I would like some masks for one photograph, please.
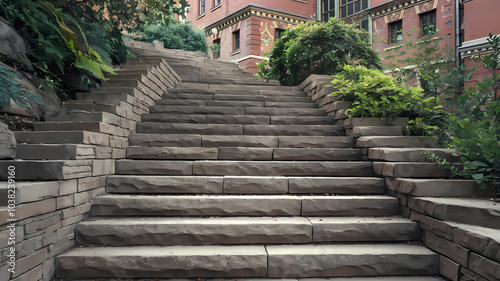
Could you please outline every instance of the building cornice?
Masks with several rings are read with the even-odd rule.
[[[256,16],[269,19],[276,20],[293,24],[304,23],[315,19],[304,16],[286,12],[263,7],[254,5],[249,5],[215,22],[205,27],[205,34],[208,36],[213,34],[212,30],[215,28],[219,31],[229,27],[251,16]]]
[[[371,16],[373,18],[377,18],[396,12],[406,9],[413,6],[428,2],[433,0],[393,0],[366,10]]]
[[[485,38],[481,38],[473,40],[463,42],[461,47],[458,48],[459,51],[462,57],[465,57],[472,56],[486,53],[494,51],[492,46],[488,41],[488,37],[483,37]]]

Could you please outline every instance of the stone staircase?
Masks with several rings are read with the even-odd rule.
[[[125,159],[115,161],[115,174],[107,177],[106,194],[96,197],[91,206],[91,218],[78,224],[75,237],[80,246],[57,257],[56,274],[58,279],[84,280],[93,279],[126,280],[137,278],[279,278],[285,279],[333,277],[337,280],[437,280],[439,255],[418,244],[420,229],[417,223],[400,217],[399,199],[387,196],[384,178],[375,177],[373,163],[362,156],[362,148],[356,148],[352,137],[345,135],[345,129],[301,91],[256,79],[238,69],[236,65],[191,56],[182,58],[169,57],[168,62],[180,76],[182,83],[167,91],[159,87],[155,92],[162,95],[137,124],[137,133],[130,136]],[[139,87],[149,72],[141,72],[141,63],[160,59],[149,56],[132,60],[108,86]]]

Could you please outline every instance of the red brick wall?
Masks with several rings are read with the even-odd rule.
[[[473,0],[464,3],[464,26],[465,32],[464,41],[468,41],[485,37],[487,37],[489,33],[500,34],[500,21],[499,17],[500,5],[500,1],[496,0]]]

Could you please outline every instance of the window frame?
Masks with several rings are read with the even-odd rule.
[[[205,14],[206,6],[205,0],[199,0],[199,14],[200,16],[204,14]]]
[[[397,20],[399,21],[396,21],[389,23],[389,41],[391,45],[393,44],[397,44],[403,41],[403,30],[402,32],[403,26],[403,21],[401,20]],[[398,35],[401,35],[400,38],[402,40],[398,41]],[[394,37],[392,36],[395,35]],[[392,39],[394,38],[395,40]]]
[[[219,38],[214,40],[213,41],[213,45],[218,44],[219,44],[219,48],[218,52],[213,51],[213,59],[215,60],[220,59],[221,55],[221,39]]]
[[[436,23],[437,23],[436,9],[420,14],[421,23],[422,33],[423,36],[432,35],[437,33]],[[432,21],[432,16],[434,16],[434,21]],[[424,18],[428,17],[428,19],[427,20]],[[428,28],[426,30],[425,26],[426,27]],[[433,28],[432,26],[433,23]]]
[[[240,29],[239,29],[232,32],[233,46],[233,52],[240,50],[241,44],[241,42]]]
[[[349,17],[359,13],[369,8],[369,1],[367,0],[338,0],[339,2],[339,18],[341,19]]]
[[[335,9],[337,0],[322,0],[321,3],[321,21],[327,22],[328,21],[330,17],[335,17]]]
[[[275,41],[281,38],[283,34],[286,30],[284,29],[279,28],[275,28]]]

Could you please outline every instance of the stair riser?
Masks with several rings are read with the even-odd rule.
[[[135,194],[208,194],[309,194],[321,194],[325,193],[334,194],[380,194],[385,193],[385,185],[383,179],[374,178],[310,177],[305,177],[301,178],[295,177],[224,177],[220,176],[210,177],[203,177],[195,176],[191,177],[181,176],[117,176],[108,176],[107,181],[106,191],[110,193]]]
[[[181,123],[198,124],[229,124],[252,125],[332,125],[336,122],[332,117],[305,117],[283,116],[263,116],[241,115],[190,115],[168,114],[163,114],[157,113],[155,114],[143,114],[141,117],[143,122]]]
[[[150,108],[150,113],[179,114],[218,115],[253,115],[276,116],[320,116],[325,117],[325,113],[323,110],[314,108],[283,108],[261,107],[222,107],[208,106],[204,107],[194,106],[178,106],[156,105]]]

